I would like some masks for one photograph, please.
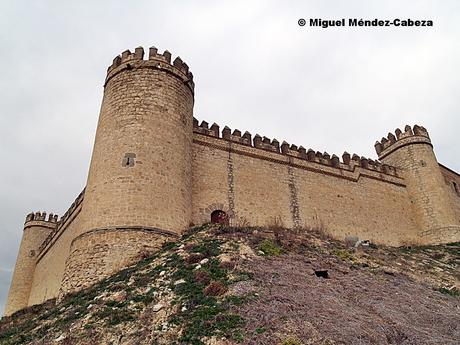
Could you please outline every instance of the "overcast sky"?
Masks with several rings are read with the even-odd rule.
[[[375,158],[373,143],[391,131],[406,124],[421,124],[429,130],[439,162],[460,172],[458,137],[460,106],[460,4],[459,0],[407,1],[334,0],[268,1],[140,1],[34,1],[0,0],[0,154],[2,165],[0,183],[0,313],[3,309],[20,240],[25,214],[39,210],[63,214],[85,185],[101,100],[106,69],[116,55],[128,48],[156,46],[161,51],[167,49],[187,62],[195,77],[196,88],[195,117],[241,130],[340,155],[345,151]],[[339,19],[343,18],[384,19],[405,18],[434,20],[434,27],[388,28],[347,27],[323,29],[297,25],[299,18]]]

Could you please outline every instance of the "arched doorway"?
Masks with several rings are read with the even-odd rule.
[[[211,213],[211,223],[221,224],[228,225],[229,223],[229,219],[227,213],[221,210],[216,210]]]

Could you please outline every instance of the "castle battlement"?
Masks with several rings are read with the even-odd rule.
[[[115,57],[107,72],[92,156],[85,188],[62,216],[37,212],[27,215],[5,313],[10,314],[20,309],[85,288],[159,249],[164,242],[177,239],[188,227],[209,222],[261,227],[277,225],[302,231],[320,229],[339,239],[351,237],[387,245],[444,243],[460,240],[460,175],[438,164],[427,129],[420,126],[406,126],[404,132],[399,129],[375,143],[378,159],[368,158],[355,153],[331,154],[241,130],[197,120],[193,115],[195,85],[188,65],[178,56],[173,61],[170,52],[159,53],[156,47],[150,48],[146,59],[142,46],[133,51],[127,50]]]
[[[54,215],[55,223],[56,223],[54,228],[40,245],[38,249],[38,260],[41,256],[49,246],[51,244],[64,232],[71,221],[76,217],[77,210],[79,209],[84,198],[85,188],[80,194],[79,194],[75,200],[68,209],[61,217],[57,222],[57,215]]]
[[[171,54],[167,49],[162,54],[158,53],[158,49],[154,47],[149,48],[149,55],[147,60],[144,60],[144,51],[143,47],[137,47],[133,53],[129,50],[125,50],[122,54],[115,57],[112,63],[108,68],[105,84],[115,75],[125,70],[129,70],[137,68],[148,68],[164,70],[182,79],[188,86],[193,94],[194,88],[193,75],[188,66],[178,55],[171,64]]]
[[[381,163],[380,161],[345,152],[342,155],[342,162],[336,154],[323,153],[292,144],[283,141],[281,145],[277,139],[273,139],[257,134],[252,138],[251,132],[245,131],[243,135],[241,130],[236,129],[232,132],[230,128],[226,126],[222,130],[220,136],[220,126],[214,122],[210,128],[208,122],[202,121],[200,125],[198,120],[194,117],[193,122],[193,128],[194,132],[200,134],[236,143],[243,145],[300,159],[326,166],[349,171],[354,171],[356,167],[378,172],[386,175],[398,177],[397,169],[393,166]]]
[[[395,130],[395,135],[392,133],[388,133],[387,138],[383,137],[380,142],[378,140],[374,146],[380,160],[385,157],[392,152],[404,146],[411,144],[419,143],[423,143],[428,144],[432,146],[430,138],[428,132],[424,127],[416,125],[412,128],[407,124],[403,133],[399,128]]]
[[[39,212],[33,212],[29,213],[26,217],[25,222],[26,223],[33,221],[40,221],[52,223],[57,223],[58,219],[58,215],[51,213],[48,215],[48,219],[46,219],[46,217],[47,213],[38,211]]]

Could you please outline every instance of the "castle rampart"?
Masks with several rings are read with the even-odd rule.
[[[399,169],[405,181],[414,213],[416,217],[420,237],[424,243],[435,243],[455,240],[460,234],[460,220],[456,214],[456,209],[453,205],[449,190],[446,185],[444,176],[435,156],[430,138],[426,129],[417,125],[412,128],[406,125],[404,132],[399,129],[395,131],[396,136],[390,132],[386,138],[375,144],[376,151],[382,162],[393,165]]]
[[[21,308],[89,286],[117,270],[156,250],[163,242],[176,239],[186,227],[211,221],[214,214],[236,226],[266,226],[275,224],[301,229],[319,228],[338,238],[354,237],[388,245],[441,243],[460,240],[460,175],[437,162],[427,130],[417,125],[387,136],[375,144],[378,160],[344,152],[341,156],[318,151],[238,130],[193,119],[194,87],[193,76],[188,67],[179,57],[172,61],[169,51],[159,54],[156,48],[150,48],[147,60],[141,47],[133,52],[127,51],[116,57],[108,69],[94,147],[86,186],[61,218],[38,213],[27,216],[5,314],[9,314]]]
[[[28,306],[30,293],[33,287],[33,278],[36,266],[38,252],[40,246],[48,235],[54,230],[56,226],[57,216],[50,214],[47,220],[45,212],[35,212],[26,216],[21,244],[19,250],[11,285],[5,310],[5,314],[9,314],[17,310]]]

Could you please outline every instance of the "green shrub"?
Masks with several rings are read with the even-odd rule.
[[[264,239],[259,245],[259,250],[263,252],[265,256],[279,256],[282,252],[282,248],[274,243],[272,240]]]
[[[453,296],[459,297],[460,295],[460,290],[456,289],[457,288],[450,289],[442,287],[438,289],[436,289],[440,292],[444,294],[447,294]]]
[[[340,258],[341,260],[346,261],[355,261],[355,258],[353,254],[347,250],[337,249],[335,249],[331,251],[332,254]]]

